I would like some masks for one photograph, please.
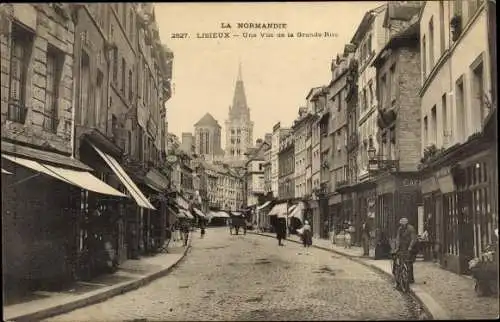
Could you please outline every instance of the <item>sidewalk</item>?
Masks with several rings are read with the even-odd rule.
[[[100,276],[89,282],[77,282],[69,289],[58,292],[48,292],[38,291],[30,294],[30,299],[26,298],[22,303],[4,306],[3,321],[28,321],[39,320],[71,311],[72,310],[100,302],[120,294],[137,288],[167,274],[186,254],[191,244],[191,237],[188,243],[188,247],[184,247],[181,242],[172,242],[168,249],[169,253],[162,253],[155,256],[147,257],[143,257],[139,260],[128,260],[122,263],[116,273]]]
[[[498,298],[490,297],[477,297],[474,291],[474,282],[471,278],[453,273],[440,268],[436,263],[417,261],[414,263],[415,284],[411,285],[411,289],[414,296],[419,300],[426,310],[436,320],[451,319],[494,319],[498,318],[499,312],[499,303]],[[368,257],[363,257],[361,247],[353,247],[347,250],[342,246],[332,245],[329,240],[319,239],[313,239],[313,246],[340,254],[360,263],[382,272],[392,277],[392,269],[390,260],[374,260]],[[300,243],[299,237],[295,235],[291,235],[287,240]],[[251,232],[252,233],[275,238],[275,234]],[[370,256],[373,256],[373,250],[370,250]]]

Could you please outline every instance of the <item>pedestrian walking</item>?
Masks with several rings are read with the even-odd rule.
[[[186,221],[185,221],[182,226],[182,235],[184,242],[184,246],[187,246],[187,244],[189,236],[189,223]]]
[[[363,256],[369,256],[369,252],[370,236],[370,229],[368,224],[366,221],[362,224],[361,232],[363,251]]]
[[[307,220],[304,222],[304,226],[302,227],[303,245],[303,246],[307,248],[311,246],[312,244],[312,231],[308,221]]]
[[[286,238],[286,223],[284,219],[282,218],[277,218],[276,229],[277,237],[279,246],[284,246],[282,242],[282,240],[285,240]]]
[[[201,238],[204,238],[205,234],[205,224],[203,220],[200,224]]]

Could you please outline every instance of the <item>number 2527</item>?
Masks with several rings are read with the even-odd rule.
[[[188,37],[188,33],[172,33],[171,36],[171,38],[186,38]]]

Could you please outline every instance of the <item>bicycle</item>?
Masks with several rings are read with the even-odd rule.
[[[410,280],[408,263],[410,259],[409,260],[409,255],[404,254],[404,256],[401,252],[397,252],[392,254],[393,259],[393,263],[392,270],[397,286],[403,293],[408,293],[410,288]]]

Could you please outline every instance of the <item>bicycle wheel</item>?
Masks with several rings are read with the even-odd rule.
[[[403,264],[402,264],[400,272],[400,286],[403,292],[406,293],[409,291],[409,285],[410,287],[409,280],[409,272],[408,267],[406,263],[405,263]]]

